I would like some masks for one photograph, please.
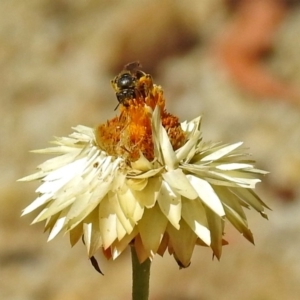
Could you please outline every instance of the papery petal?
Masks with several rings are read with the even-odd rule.
[[[155,149],[157,153],[157,157],[159,158],[159,161],[162,161],[167,169],[169,170],[175,169],[178,165],[178,163],[177,158],[170,141],[167,133],[161,123],[160,116],[159,108],[157,106],[154,111],[152,121],[153,137]]]
[[[230,207],[232,209],[246,222],[246,216],[244,212],[240,203],[241,200],[228,188],[227,187],[213,186],[214,189],[218,195],[221,200],[222,198],[222,202],[223,206],[226,205]]]
[[[185,121],[181,123],[181,128],[187,133],[193,132],[196,129],[200,130],[201,120],[201,116],[200,116],[190,121],[189,122]]]
[[[43,194],[37,198],[28,206],[24,209],[21,216],[23,216],[29,213],[43,205],[50,201],[52,196],[53,196],[53,193],[48,193],[50,194]]]
[[[127,178],[141,179],[154,177],[155,176],[162,172],[162,170],[165,168],[161,167],[157,167],[153,169],[148,171],[144,172],[137,170],[132,170],[128,171],[127,176]]]
[[[158,249],[157,251],[157,255],[158,254],[161,256],[163,256],[168,246],[169,242],[169,237],[167,233],[164,234]]]
[[[242,233],[245,238],[253,244],[254,244],[254,239],[252,233],[248,228],[247,222],[235,211],[230,207],[225,204],[224,203],[224,208],[226,213],[226,217],[235,228],[241,233]]]
[[[114,211],[118,219],[118,221],[120,224],[117,224],[117,228],[118,238],[119,240],[124,237],[123,234],[124,233],[121,228],[120,225],[123,227],[127,234],[130,234],[133,230],[135,226],[135,221],[134,223],[131,219],[127,218],[122,208],[121,207],[118,196],[111,193],[109,193],[109,200],[112,205],[113,205],[114,209]]]
[[[69,224],[70,228],[74,227],[78,224],[95,209],[98,204],[99,206],[99,204],[103,198],[108,192],[110,188],[111,184],[112,183],[108,181],[101,184],[97,187],[95,189],[90,195],[84,195],[84,197],[78,197],[75,202],[74,202],[70,208],[70,214],[68,214]],[[72,219],[72,213],[74,216]],[[73,214],[76,212],[77,212],[77,214]]]
[[[156,253],[161,241],[168,223],[167,219],[162,213],[157,204],[153,208],[149,209],[145,209],[143,216],[143,218],[139,221],[138,226],[139,231],[142,242],[144,247],[148,252],[152,251],[152,252]]]
[[[44,232],[48,231],[49,230],[51,231],[61,214],[61,212],[58,213],[50,217],[46,220],[45,225]],[[31,223],[34,224],[34,221]]]
[[[144,207],[150,208],[154,206],[157,200],[157,199],[161,185],[162,180],[158,177],[153,177],[155,178],[150,178],[148,179],[148,183],[143,190],[139,191],[132,191],[133,196],[136,202],[137,200],[143,208]]]
[[[183,161],[181,160],[188,161],[193,157],[193,156],[195,152],[195,148],[197,143],[198,143],[201,136],[201,132],[200,131],[196,131],[187,141],[183,146],[176,151],[176,156],[178,161]]]
[[[123,225],[120,221],[118,217],[117,216],[116,222],[117,238],[119,240],[121,240],[126,234],[127,233]]]
[[[141,191],[146,187],[148,182],[148,178],[144,178],[140,179],[141,178],[135,179],[137,178],[132,179],[128,178],[130,179],[127,179],[126,183],[129,188],[133,190],[140,191]]]
[[[181,267],[188,267],[190,263],[191,258],[197,238],[196,234],[194,233],[184,220],[181,220],[180,225],[180,229],[178,230],[171,225],[168,225],[167,230],[170,239],[169,242],[172,246],[174,253],[175,258],[179,261]]]
[[[223,157],[231,152],[243,144],[243,142],[239,142],[234,144],[223,146],[218,150],[212,153],[203,157],[201,160],[202,161],[214,161],[219,159]]]
[[[70,243],[72,247],[79,241],[83,234],[83,224],[81,223],[78,225],[70,231],[69,232],[70,239]]]
[[[187,200],[183,198],[182,201],[182,216],[185,221],[190,227],[205,244],[209,246],[211,244],[211,240],[210,231],[208,227],[205,209],[204,208],[200,201],[193,201]]]
[[[215,192],[210,184],[206,181],[195,176],[191,175],[187,175],[187,177],[191,183],[198,194],[199,198],[209,207],[217,214],[220,216],[224,216],[225,214],[221,201],[218,196]]]
[[[222,252],[222,240],[224,225],[224,219],[222,218],[209,208],[209,207],[205,206],[206,213],[207,219],[208,224],[211,235],[211,247],[215,256],[219,259],[220,259]]]
[[[137,256],[140,264],[141,264],[148,259],[148,258],[152,260],[153,256],[149,250],[145,249],[144,245],[139,234],[135,237],[134,241],[134,245]]]
[[[48,241],[52,240],[57,234],[61,232],[61,231],[64,227],[66,218],[67,211],[65,210],[63,210],[60,214],[55,224],[52,228],[48,238]]]
[[[170,187],[165,181],[162,181],[162,183],[157,200],[160,208],[162,212],[176,229],[179,229],[179,222],[181,218],[181,199],[180,195],[174,193],[174,192]]]
[[[243,169],[250,169],[254,167],[250,164],[240,163],[227,163],[225,164],[220,164],[216,166],[216,168],[222,170],[227,171]]]
[[[42,170],[44,172],[48,172],[54,170],[56,170],[73,163],[78,156],[82,150],[80,149],[74,149],[74,147],[72,151],[62,155],[57,156],[46,161],[39,165],[38,164],[38,169]],[[50,154],[52,152],[51,150]],[[44,149],[47,150],[49,149]]]
[[[102,240],[100,232],[99,217],[99,209],[97,209],[92,212],[87,219],[83,224],[83,228],[84,240],[87,250],[88,254],[89,257],[93,256],[98,249],[102,246]]]
[[[264,207],[268,208],[261,200],[251,189],[235,188],[231,188],[230,190],[243,201],[247,204],[248,204],[252,207],[257,211],[259,212],[263,212],[264,211]]]
[[[111,245],[116,239],[118,235],[117,234],[117,217],[114,210],[114,205],[110,202],[108,197],[104,197],[106,198],[100,203],[99,208],[98,218],[99,220],[99,229],[101,233],[101,237],[103,242],[103,246],[105,250],[106,249],[111,246]]]
[[[119,193],[118,196],[119,203],[122,210],[123,211],[126,218],[132,220],[135,224],[139,221],[142,216],[144,209],[144,208],[137,200],[135,196],[135,191],[133,191],[129,189],[127,189],[127,191],[123,193]]]
[[[40,149],[29,151],[33,153],[44,154],[68,154],[69,156],[73,156],[73,154],[78,153],[83,149],[79,148],[75,148],[73,144],[72,146],[61,145],[60,146],[50,147],[44,149]],[[57,159],[63,159],[64,161],[64,158],[60,158],[64,155],[59,155],[61,156],[55,157],[53,158],[54,161],[57,157]],[[56,140],[55,142],[54,140],[53,144],[57,144]],[[53,160],[52,159],[49,159],[47,162]],[[41,166],[40,164],[39,167]],[[72,153],[73,152],[75,153]]]
[[[117,241],[117,240],[112,244],[111,249],[112,257],[114,261],[126,248],[127,248],[130,243],[138,233],[138,231],[137,227],[134,227],[133,231],[128,235],[124,236],[125,237],[121,239],[123,240]]]
[[[213,172],[212,170],[211,174],[215,174],[225,180],[233,182],[237,186],[245,188],[255,188],[256,184],[262,181],[260,179],[252,178],[250,178],[254,176],[252,175],[251,177],[250,173],[246,174],[245,172],[234,173],[233,171],[224,173],[220,172]]]
[[[133,162],[131,162],[131,165],[132,169],[136,169],[142,171],[148,171],[152,169],[152,165],[146,157],[141,153],[139,159]]]
[[[175,170],[171,170],[162,174],[162,176],[167,183],[171,186],[174,191],[183,196],[189,199],[194,199],[199,196],[189,181],[186,176],[182,171],[181,169],[177,169]]]

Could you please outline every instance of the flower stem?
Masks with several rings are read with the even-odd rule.
[[[148,259],[144,262],[141,265],[140,263],[137,256],[134,246],[131,246],[132,266],[132,278],[133,282],[132,289],[132,300],[148,300],[149,294],[149,289],[150,269],[151,263],[150,259]]]

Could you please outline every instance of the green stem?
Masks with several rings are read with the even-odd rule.
[[[149,294],[149,289],[150,269],[151,263],[150,259],[148,259],[140,265],[134,246],[131,246],[132,266],[132,278],[133,282],[132,289],[132,300],[148,300]]]

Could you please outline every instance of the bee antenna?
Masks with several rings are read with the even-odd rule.
[[[115,111],[116,111],[120,104],[121,103],[118,103],[114,110]]]

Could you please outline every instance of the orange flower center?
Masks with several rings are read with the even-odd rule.
[[[103,124],[99,125],[96,129],[96,141],[99,147],[110,155],[115,156],[120,156],[130,161],[134,161],[138,159],[141,152],[151,162],[154,158],[154,150],[151,125],[152,113],[156,106],[160,107],[160,112],[162,124],[167,132],[174,150],[176,150],[184,144],[186,139],[185,134],[181,128],[178,118],[166,112],[165,107],[165,101],[161,87],[153,85],[151,89],[146,97],[139,96],[134,99],[130,99],[126,101],[126,105],[120,105],[121,114]]]

